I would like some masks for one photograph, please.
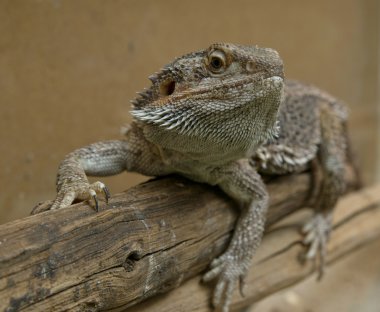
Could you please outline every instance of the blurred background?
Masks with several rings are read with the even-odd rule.
[[[353,144],[365,183],[370,184],[380,180],[380,107],[379,88],[380,6],[377,0],[306,1],[302,0],[270,1],[217,0],[213,1],[95,0],[0,0],[0,224],[26,216],[37,202],[54,198],[57,167],[65,155],[74,149],[96,141],[120,137],[120,127],[131,120],[129,113],[130,103],[136,92],[150,84],[146,77],[176,57],[191,51],[207,48],[210,43],[221,41],[249,45],[256,44],[277,49],[284,59],[286,76],[314,84],[346,102],[351,110],[350,127]],[[147,179],[136,174],[126,174],[104,179],[114,194]],[[342,276],[346,277],[347,270],[343,270]]]
[[[350,126],[353,144],[366,184],[380,180],[379,91],[379,5],[377,0],[306,1],[302,0],[274,1],[217,1],[91,0],[0,0],[0,223],[26,216],[37,202],[54,198],[57,167],[65,155],[74,149],[99,140],[119,138],[121,126],[131,120],[129,113],[130,103],[136,92],[149,85],[148,76],[176,57],[191,51],[207,48],[210,43],[221,41],[250,45],[256,44],[277,49],[284,59],[286,76],[314,84],[343,100],[349,105],[351,114]],[[126,174],[104,179],[114,194],[146,179],[136,174]]]

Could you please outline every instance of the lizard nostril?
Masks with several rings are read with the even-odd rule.
[[[161,84],[159,88],[160,90],[160,94],[166,96],[173,94],[173,93],[175,90],[175,81],[173,80],[166,80]]]

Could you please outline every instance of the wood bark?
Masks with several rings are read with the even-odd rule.
[[[303,262],[302,257],[306,248],[302,245],[299,230],[303,223],[310,215],[304,211],[299,211],[269,228],[255,257],[250,271],[246,279],[243,298],[237,290],[234,294],[231,306],[231,312],[238,311],[247,306],[283,289],[288,289],[313,274],[317,283],[315,262]],[[330,265],[348,256],[354,252],[360,252],[360,248],[367,244],[380,239],[380,184],[346,195],[339,203],[334,216],[334,226],[328,248],[326,275],[332,274]],[[209,301],[213,289],[201,282],[201,276],[196,276],[187,281],[182,285],[165,295],[157,295],[143,302],[125,310],[129,312],[212,312]],[[357,297],[348,297],[344,299],[357,305]],[[316,288],[324,286],[324,279],[322,278]],[[358,266],[355,270],[362,270]]]
[[[102,203],[98,214],[87,203],[80,203],[65,209],[45,212],[12,222],[0,226],[0,310],[5,311],[88,311],[123,310],[156,294],[166,292],[204,271],[212,259],[221,253],[227,246],[238,212],[236,205],[221,191],[208,185],[195,183],[179,177],[168,177],[147,182],[113,197],[108,204]],[[244,305],[294,283],[313,272],[312,263],[302,263],[296,259],[303,249],[300,243],[301,237],[297,230],[304,218],[289,222],[285,216],[306,205],[313,191],[311,175],[306,173],[272,179],[268,184],[271,200],[268,218],[268,231],[247,280],[246,298],[235,297],[235,307]],[[347,195],[340,203],[334,221],[334,229],[329,247],[329,262],[380,236],[380,186]],[[199,283],[197,276],[168,295],[156,297],[129,309],[135,311],[207,311],[211,287]],[[356,182],[349,166],[347,181],[352,188]]]

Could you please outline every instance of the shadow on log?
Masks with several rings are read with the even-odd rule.
[[[130,307],[156,294],[166,292],[204,271],[212,259],[226,248],[237,214],[233,201],[216,188],[175,177],[168,177],[147,182],[118,195],[113,196],[108,205],[102,204],[98,213],[85,203],[77,204],[65,209],[41,213],[0,226],[0,308],[4,311],[85,311],[124,310],[129,307],[128,311],[209,311],[208,300],[211,288],[200,284],[198,277],[192,279],[183,286],[165,295],[153,298],[134,307]],[[298,232],[300,219],[287,220],[286,216],[305,205],[310,193],[311,185],[310,173],[280,177],[268,183],[271,201],[268,218],[268,231],[259,252],[254,259],[254,265],[247,280],[246,297],[234,297],[234,307],[243,306],[300,280],[314,271],[312,263],[301,264],[297,258],[302,249]],[[335,217],[328,261],[332,261],[380,235],[380,186],[347,195],[341,200]],[[348,168],[348,184],[355,186],[352,170]]]

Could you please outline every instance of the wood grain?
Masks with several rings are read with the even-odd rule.
[[[88,311],[123,310],[156,294],[166,292],[204,271],[211,260],[226,248],[238,212],[233,202],[217,188],[195,183],[179,177],[168,177],[147,182],[113,197],[107,206],[104,202],[98,214],[84,202],[65,209],[41,213],[0,226],[0,309],[4,311]],[[300,237],[293,226],[280,227],[282,220],[268,232],[264,243],[255,259],[254,269],[247,282],[247,291],[250,295],[237,303],[242,304],[263,297],[313,272],[310,264],[301,265],[297,260],[297,253],[303,248],[298,244]],[[366,190],[354,195],[350,201],[358,203],[340,208],[340,214],[347,217],[337,220],[337,229],[333,234],[331,260],[372,239],[379,234],[376,227],[369,228],[362,219],[368,218],[380,225],[378,215],[369,216],[360,211],[378,211],[378,198],[373,199],[373,191],[369,191],[371,205],[365,198]],[[309,173],[276,178],[267,183],[272,198],[268,218],[268,227],[304,205],[311,192],[311,178]],[[194,295],[209,293],[209,288],[199,284],[197,278],[187,283],[195,287],[185,291],[189,299]],[[194,301],[188,304],[189,310],[183,309],[182,299],[172,307],[173,311],[193,311]],[[354,228],[350,244],[345,243],[350,234],[353,222],[359,222],[363,231]],[[348,181],[351,186],[356,184],[352,173],[348,167]],[[208,310],[208,299],[198,301]],[[347,227],[345,231],[338,230]]]
[[[252,303],[278,291],[300,282],[315,271],[314,263],[297,261],[303,253],[304,249],[301,243],[298,230],[308,214],[303,211],[299,211],[271,227],[265,236],[263,242],[254,258],[254,262],[247,278],[244,292],[246,297],[241,297],[238,291],[235,292],[231,307],[231,311],[238,311]],[[380,184],[345,196],[340,202],[334,215],[334,228],[328,248],[328,265],[339,260],[376,239],[380,240]],[[126,310],[130,312],[175,312],[179,311],[184,312],[196,311],[201,312],[208,312],[212,310],[209,305],[209,301],[212,290],[200,281],[200,275],[184,283],[181,287],[175,289],[164,296],[156,296]],[[357,304],[356,298],[346,298],[352,302]],[[322,278],[319,287],[324,287]],[[326,275],[331,271],[328,266]]]

